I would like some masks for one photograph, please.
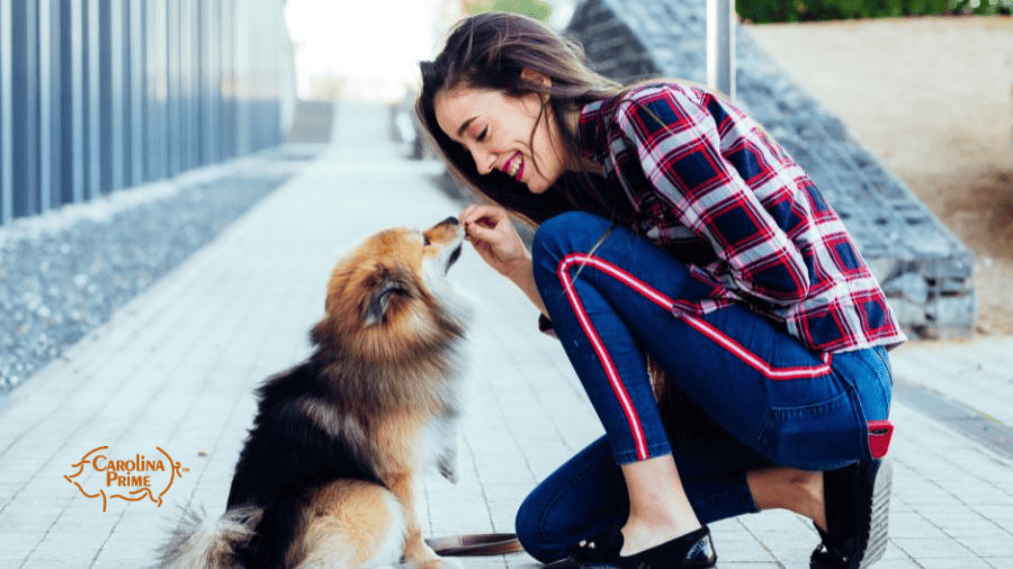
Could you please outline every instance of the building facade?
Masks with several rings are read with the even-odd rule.
[[[293,55],[283,15],[284,0],[0,0],[0,224],[99,196],[270,147],[281,142],[286,109],[294,103]]]

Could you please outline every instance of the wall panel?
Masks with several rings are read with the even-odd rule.
[[[270,147],[281,142],[281,83],[291,65],[291,52],[280,51],[287,43],[282,0],[0,0],[0,224],[99,196]]]

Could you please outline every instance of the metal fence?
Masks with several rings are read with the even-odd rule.
[[[281,141],[283,82],[291,77],[291,51],[283,16],[283,0],[0,0],[0,225],[70,203],[83,202],[111,192],[273,146]]]

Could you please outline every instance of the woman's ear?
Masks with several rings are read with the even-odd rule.
[[[528,81],[541,84],[546,87],[551,87],[551,79],[543,73],[526,68],[523,68],[520,76],[522,80]]]

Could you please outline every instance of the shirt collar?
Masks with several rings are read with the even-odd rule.
[[[578,138],[583,156],[597,163],[602,163],[607,151],[607,130],[604,123],[606,116],[606,100],[598,100],[584,105],[581,110],[578,126]]]

